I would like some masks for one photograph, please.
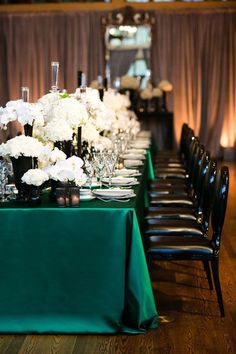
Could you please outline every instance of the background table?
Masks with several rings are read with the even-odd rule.
[[[101,201],[81,202],[80,208],[67,208],[59,209],[48,203],[44,202],[42,207],[34,208],[5,207],[0,209],[1,228],[0,243],[0,333],[28,333],[32,332],[45,333],[114,333],[118,332],[141,333],[148,329],[157,327],[157,314],[143,248],[138,221],[142,219],[144,191],[144,185],[147,178],[147,163],[142,170],[141,184],[134,190],[138,196],[127,203],[115,202],[109,205]]]

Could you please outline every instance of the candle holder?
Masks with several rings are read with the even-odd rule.
[[[55,93],[58,92],[58,82],[59,66],[59,62],[53,62],[55,61],[51,62],[52,74],[52,81],[51,92]]]
[[[21,94],[23,102],[29,102],[29,87],[21,87]]]

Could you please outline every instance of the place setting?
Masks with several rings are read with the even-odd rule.
[[[104,188],[99,189],[94,189],[92,192],[93,195],[98,199],[105,202],[117,201],[118,202],[128,202],[130,199],[135,197],[136,195],[132,189],[110,188]]]

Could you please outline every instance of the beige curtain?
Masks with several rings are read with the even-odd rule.
[[[0,105],[11,99],[19,98],[21,86],[29,86],[30,90],[30,100],[35,101],[49,90],[51,85],[51,61],[59,61],[60,65],[59,82],[60,88],[66,88],[69,92],[73,92],[77,86],[77,71],[82,70],[87,76],[88,83],[104,73],[105,63],[104,47],[101,28],[101,17],[102,13],[85,11],[83,12],[27,13],[5,14],[0,14],[0,74],[1,78],[0,83]]]
[[[174,111],[176,136],[179,138],[182,122],[188,122],[199,136],[201,140],[214,156],[220,156],[220,143],[226,146],[234,146],[236,138],[236,37],[236,10],[224,10],[198,10],[179,13],[173,12],[155,12],[156,23],[153,30],[152,53],[151,57],[153,78],[156,80],[167,79],[173,83],[174,91],[168,95],[168,109]]]

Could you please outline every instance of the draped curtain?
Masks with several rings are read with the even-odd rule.
[[[168,10],[154,11],[155,23],[152,33],[151,62],[152,79],[156,82],[166,78],[174,84],[174,91],[167,95],[167,106],[169,110],[174,112],[176,137],[179,138],[182,122],[188,122],[199,136],[201,140],[214,156],[220,156],[220,143],[224,146],[235,146],[236,128],[236,9],[198,10],[200,9],[185,11]],[[88,83],[104,72],[105,66],[105,57],[104,40],[101,34],[101,16],[105,13],[92,11],[82,11],[78,12],[10,13],[0,14],[0,105],[4,105],[8,100],[19,98],[21,86],[30,86],[30,100],[35,101],[49,90],[51,85],[50,66],[51,61],[60,61],[59,86],[73,92],[77,86],[76,77],[77,70],[82,70],[87,74]]]
[[[167,79],[173,83],[174,88],[173,92],[168,94],[168,109],[174,111],[175,119],[175,129],[178,140],[183,121],[189,123],[205,146],[210,150],[213,156],[220,156],[220,143],[225,146],[234,146],[236,138],[236,24],[236,10],[225,10],[197,10],[180,13],[172,12],[155,12],[155,23],[152,35],[152,46],[151,63],[153,80]]]
[[[49,91],[51,84],[51,61],[59,61],[60,65],[59,80],[59,84],[60,88],[66,88],[69,92],[73,92],[77,86],[77,71],[82,70],[87,76],[88,84],[99,75],[103,75],[105,66],[104,45],[104,41],[101,34],[101,12],[90,12],[84,11],[80,12],[56,12],[34,13],[22,13],[0,14],[0,75],[1,79],[0,88],[0,105],[11,99],[19,98],[21,85],[30,87],[30,100],[34,101],[44,94]]]

